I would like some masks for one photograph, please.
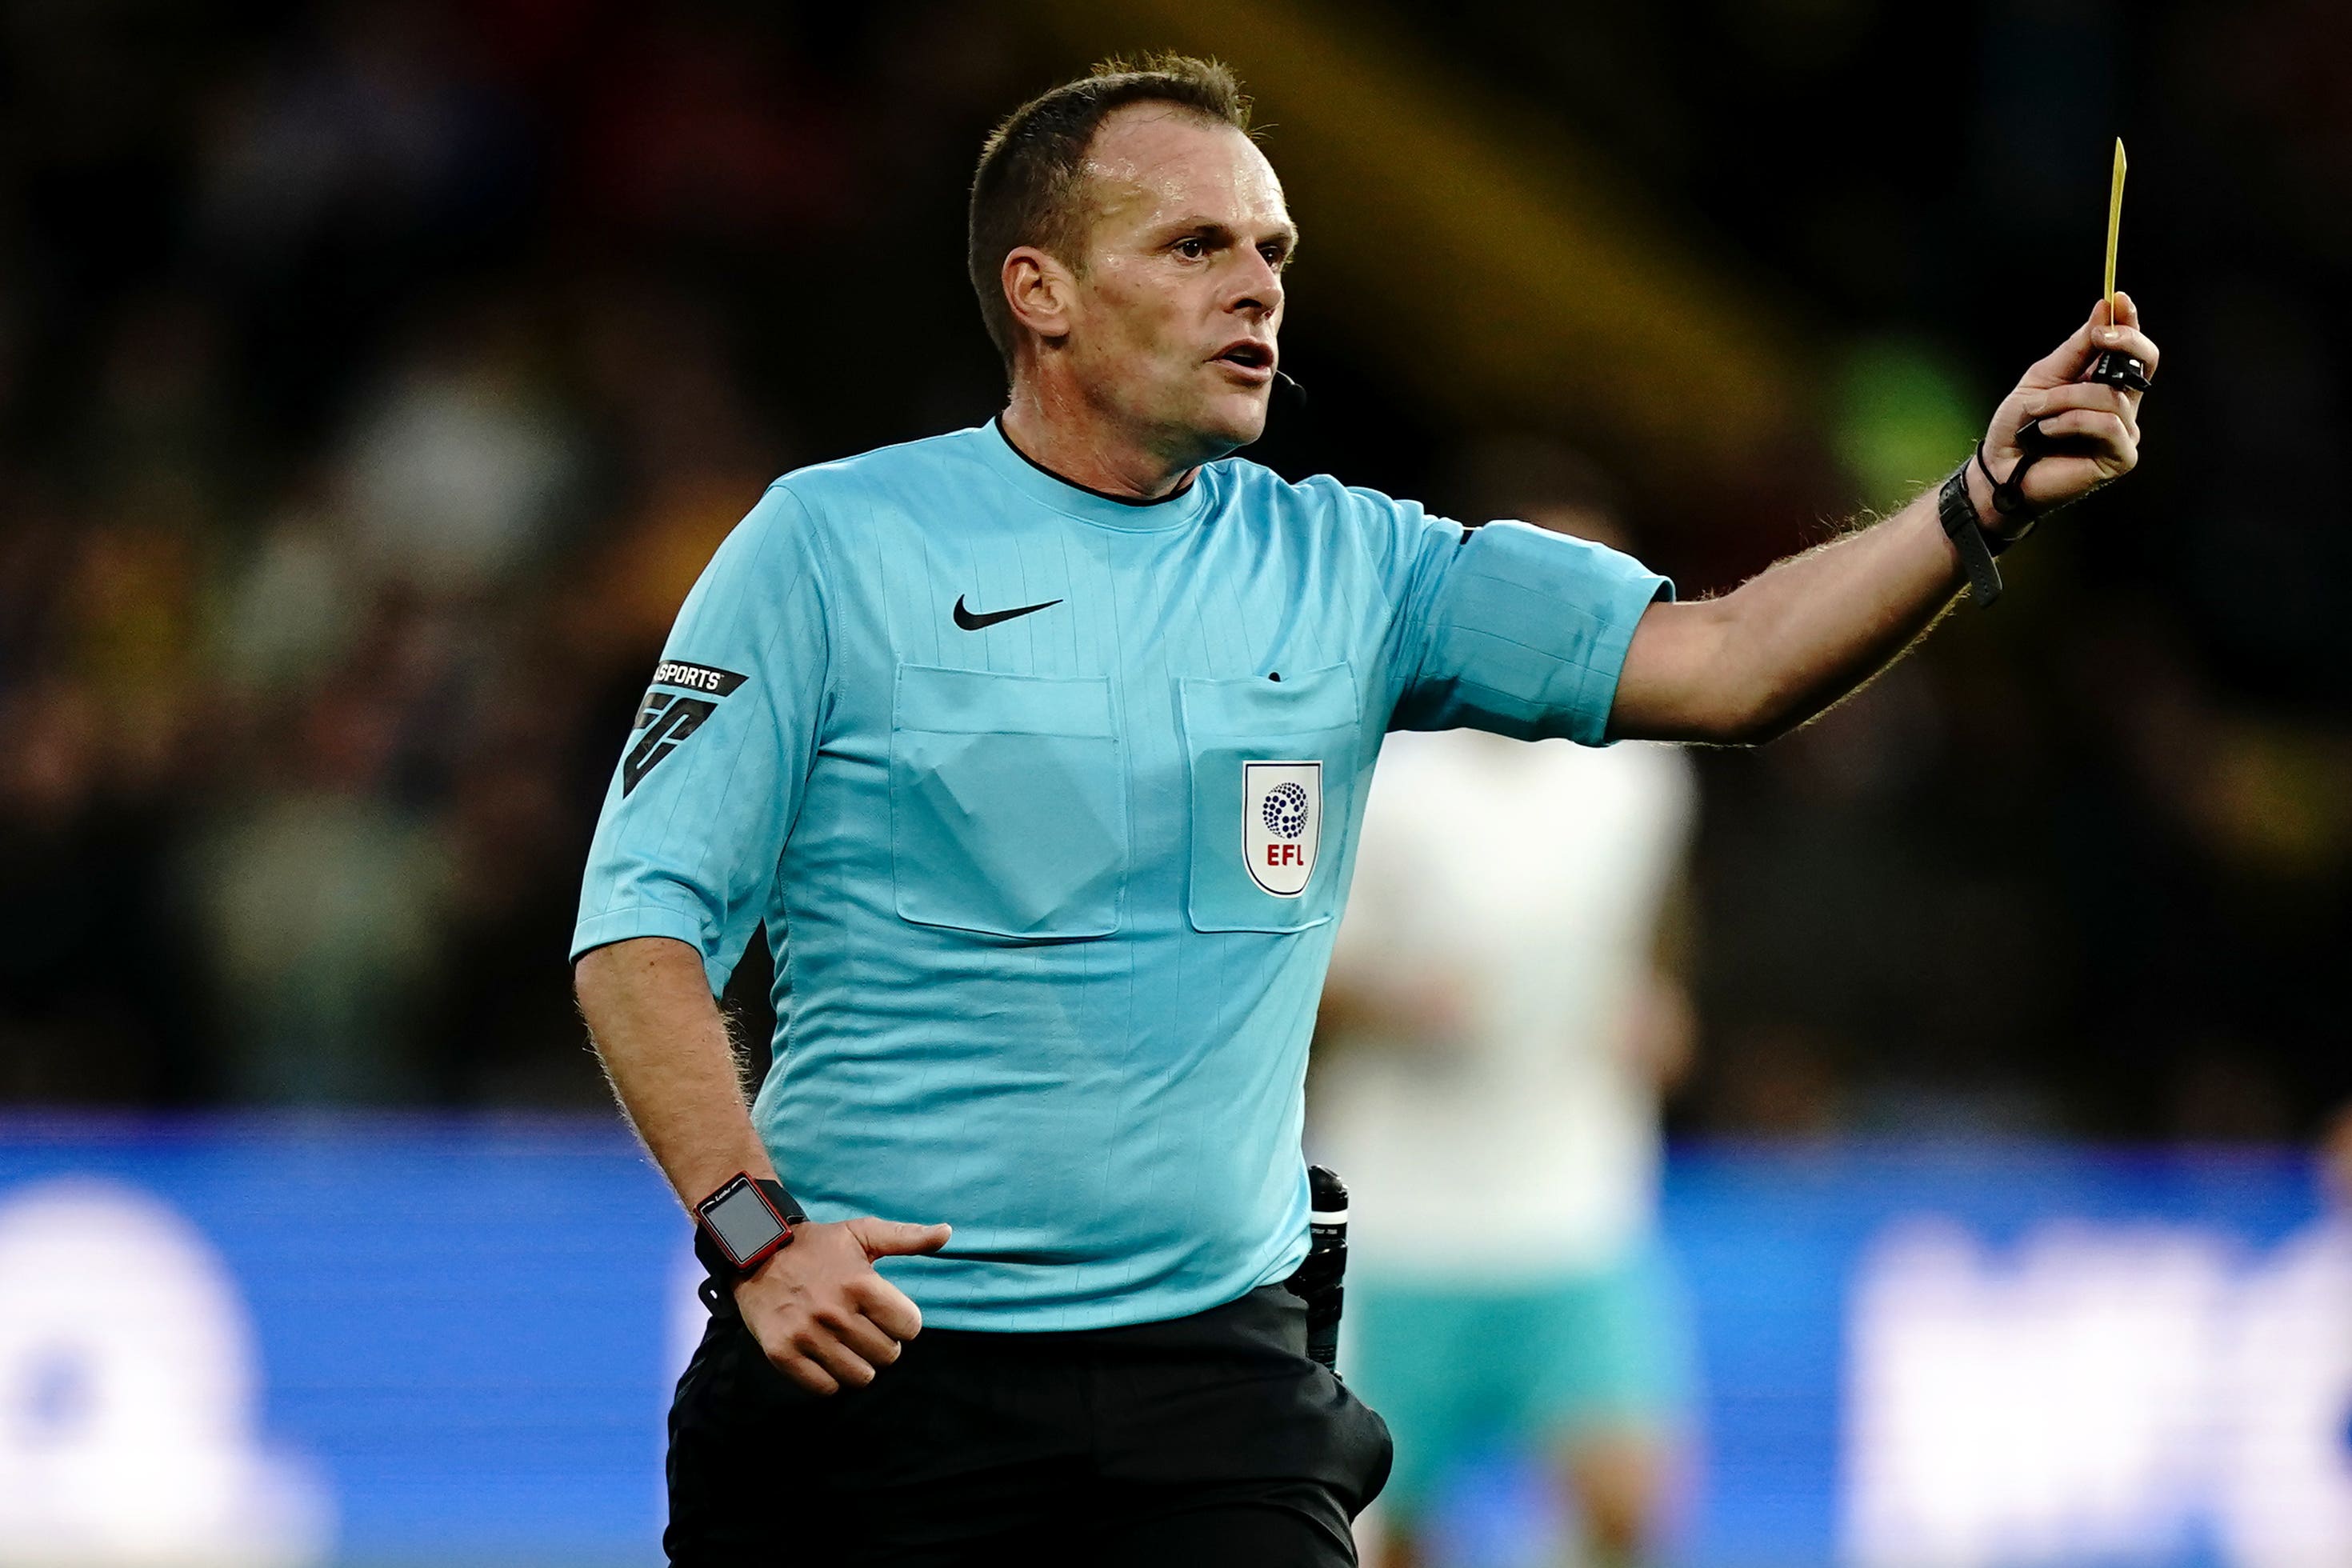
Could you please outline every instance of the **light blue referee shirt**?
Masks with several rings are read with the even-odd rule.
[[[955,1226],[946,1252],[883,1264],[937,1327],[1066,1331],[1179,1318],[1286,1278],[1306,1254],[1307,1195],[1300,1147],[1307,1045],[1375,760],[1387,730],[1465,727],[1600,743],[1634,624],[1671,585],[1621,553],[1510,521],[1472,529],[1324,477],[1296,484],[1239,458],[1208,464],[1181,495],[1134,505],[1069,485],[1027,461],[992,424],[801,470],[776,481],[720,548],[683,606],[606,799],[586,873],[573,954],[630,937],[669,936],[699,950],[716,991],[763,921],[774,957],[777,1035],[753,1118],[783,1180],[818,1220],[873,1215]],[[1464,819],[1464,855],[1509,855]]]

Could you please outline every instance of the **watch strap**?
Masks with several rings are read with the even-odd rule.
[[[1967,467],[1965,463],[1946,480],[1937,496],[1937,513],[1944,531],[1953,542],[1969,578],[1970,599],[1979,606],[1990,606],[2002,592],[2002,580],[1993,558],[1994,552],[1967,488]]]
[[[807,1223],[809,1215],[780,1180],[767,1177],[753,1178],[753,1183],[770,1200],[787,1226],[792,1227]]]

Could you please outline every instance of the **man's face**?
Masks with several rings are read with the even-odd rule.
[[[1274,171],[1254,142],[1234,128],[1157,104],[1122,108],[1104,121],[1090,149],[1082,195],[1095,213],[1077,273],[1065,345],[1080,395],[1160,450],[1188,463],[1216,458],[1259,438],[1266,420],[1284,296],[1280,275],[1297,238]]]

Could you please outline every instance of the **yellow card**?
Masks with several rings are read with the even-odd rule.
[[[2127,162],[2123,142],[2117,137],[2114,153],[2105,265],[2105,292],[2112,322],[2115,310],[2116,270],[2121,208]]]

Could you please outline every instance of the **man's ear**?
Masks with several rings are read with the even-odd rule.
[[[1011,314],[1017,324],[1048,341],[1065,338],[1071,329],[1070,316],[1076,299],[1075,278],[1063,263],[1039,247],[1024,246],[1009,251],[1002,266],[1001,281]]]

